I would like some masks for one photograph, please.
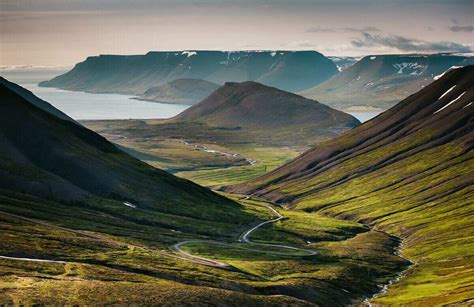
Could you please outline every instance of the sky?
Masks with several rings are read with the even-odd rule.
[[[389,0],[286,0],[129,0],[0,0],[0,66],[32,65],[37,66],[71,66],[89,56],[104,54],[143,54],[149,51],[204,50],[316,50],[326,55],[338,56],[357,56],[373,54],[406,53],[466,52],[474,50],[473,28],[474,0]]]

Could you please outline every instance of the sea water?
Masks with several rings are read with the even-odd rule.
[[[84,120],[89,119],[93,120],[106,119],[149,119],[153,118],[160,119],[173,117],[191,106],[190,105],[170,104],[142,101],[131,99],[133,96],[113,94],[100,94],[70,91],[47,87],[39,87],[38,83],[45,80],[48,80],[67,71],[68,70],[62,69],[28,68],[11,68],[0,70],[0,75],[10,81],[16,83],[32,92],[38,97],[48,102],[55,107],[76,120]]]

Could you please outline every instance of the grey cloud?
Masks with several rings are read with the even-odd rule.
[[[403,37],[404,36],[392,35],[385,36],[379,35],[375,35],[368,33],[363,33],[362,38],[352,40],[351,43],[354,47],[360,48],[369,47],[390,47],[406,52],[469,52],[471,51],[470,47],[459,43],[443,41],[441,42],[431,42]]]
[[[453,32],[473,32],[474,30],[474,26],[470,25],[469,26],[465,26],[455,25],[456,26],[451,26],[449,29]]]
[[[328,27],[322,27],[318,26],[316,27],[312,27],[307,29],[306,32],[314,33],[323,32],[353,32],[357,33],[374,32],[379,32],[381,31],[378,27],[369,26],[361,28],[349,27],[341,27],[343,28],[336,27],[332,28]]]
[[[319,27],[312,27],[307,29],[306,32],[314,33],[321,32],[336,32],[337,28],[329,28],[321,27],[317,26]]]
[[[381,30],[379,28],[371,26],[367,26],[369,27],[359,28],[347,27],[341,28],[342,31],[347,32],[354,32],[358,33],[371,32],[381,32]]]

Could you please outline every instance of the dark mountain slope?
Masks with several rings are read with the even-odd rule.
[[[77,123],[71,118],[59,110],[55,108],[47,102],[40,99],[34,95],[34,94],[18,85],[9,81],[2,77],[0,77],[0,84],[11,90],[39,108],[43,110],[52,114],[61,119],[66,120]]]
[[[309,88],[322,82],[337,73],[337,69],[333,62],[316,51],[265,51],[261,52],[253,51],[226,52],[220,51],[177,51],[175,52],[150,52],[145,55],[126,56],[108,55],[87,58],[84,62],[78,64],[70,71],[49,81],[42,82],[40,86],[56,87],[69,90],[108,93],[120,93],[140,95],[150,88],[165,84],[174,80],[186,78],[201,79],[220,84],[230,81],[239,82],[250,80],[254,80],[289,91],[299,91]]]
[[[472,169],[474,158],[474,65],[449,71],[441,78],[372,120],[307,152],[294,160],[262,177],[239,186],[229,187],[230,191],[256,195],[308,211],[348,219],[354,219],[403,238],[405,242],[403,254],[417,264],[406,273],[406,277],[389,289],[388,293],[378,299],[378,303],[393,304],[417,303],[421,305],[437,305],[462,302],[471,298],[474,292],[472,275],[474,259],[473,244],[474,226],[472,220],[474,213],[474,175]]]
[[[303,96],[320,101],[326,104],[339,109],[346,109],[352,107],[374,107],[386,109],[392,106],[407,96],[418,91],[432,82],[434,77],[444,72],[453,66],[462,66],[473,64],[470,57],[446,54],[424,55],[414,54],[416,55],[386,55],[368,56],[323,83],[301,93]]]
[[[215,83],[203,80],[195,79],[178,79],[173,81],[172,81],[165,84],[150,88],[142,95],[137,98],[141,100],[152,101],[167,103],[188,104],[192,105],[197,103],[204,99],[220,87]]]
[[[153,168],[142,162],[131,157],[119,150],[112,144],[97,134],[83,127],[66,120],[61,119],[37,107],[26,98],[32,94],[18,87],[16,92],[0,84],[2,101],[0,105],[0,188],[61,201],[86,201],[89,194],[124,201],[130,201],[141,208],[201,217],[208,215],[201,208],[219,207],[215,213],[220,211],[225,215],[226,210],[235,210],[235,204],[208,190],[186,180],[180,179],[160,170]],[[22,91],[22,96],[16,93]]]
[[[241,83],[227,83],[203,101],[178,115],[171,121],[180,122],[201,122],[213,126],[234,128],[233,127],[248,129],[285,129],[289,130],[298,128],[309,127],[313,129],[322,128],[353,127],[360,123],[354,117],[303,97],[254,82],[249,81]]]

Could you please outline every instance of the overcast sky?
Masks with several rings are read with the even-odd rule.
[[[129,0],[0,0],[0,29],[1,33],[0,66],[21,65],[41,65],[68,66],[83,60],[89,55],[108,54],[141,54],[154,50],[315,50],[327,55],[361,55],[387,53],[427,53],[455,51],[465,52],[474,49],[473,28],[474,0],[406,0],[362,0],[358,1],[338,0],[267,0],[202,0]]]

